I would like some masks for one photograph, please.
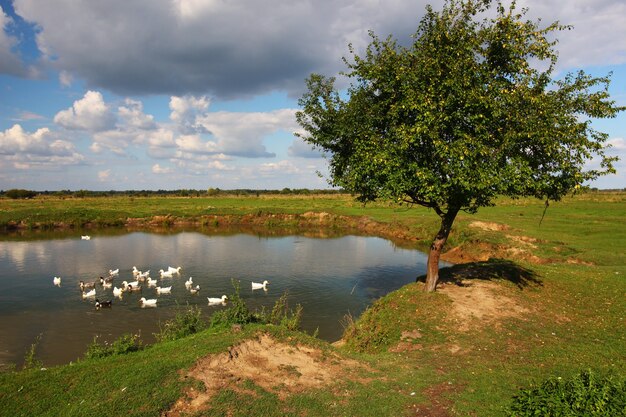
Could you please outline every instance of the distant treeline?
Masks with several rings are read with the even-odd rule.
[[[333,189],[298,189],[284,188],[280,190],[269,190],[243,189],[223,190],[219,188],[209,188],[205,190],[186,189],[172,190],[132,190],[120,191],[116,190],[102,191],[79,190],[39,191],[20,189],[0,190],[0,197],[5,197],[13,199],[26,199],[38,196],[72,197],[76,198],[93,197],[123,196],[136,197],[145,197],[164,196],[187,197],[226,196],[249,196],[272,195],[301,195],[322,194],[326,195],[341,194],[345,192],[343,190]]]

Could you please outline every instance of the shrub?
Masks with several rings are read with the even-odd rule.
[[[157,341],[166,341],[175,340],[198,332],[206,328],[207,324],[201,319],[202,311],[196,306],[189,307],[184,312],[178,312],[173,320],[167,320],[163,325],[159,325],[160,329],[159,333],[154,334]]]
[[[234,293],[228,297],[229,307],[226,309],[214,313],[211,319],[211,326],[223,325],[244,324],[260,321],[258,316],[251,312],[244,301],[240,296],[240,283],[233,279],[231,281],[235,291]]]
[[[517,417],[534,416],[626,416],[626,378],[618,378],[614,376],[600,376],[589,370],[585,370],[567,379],[559,377],[551,377],[536,387],[527,389],[522,389],[520,394],[516,395],[508,411],[508,415]]]
[[[143,348],[139,335],[125,334],[120,337],[110,344],[105,341],[102,345],[98,341],[98,336],[95,336],[92,343],[88,348],[85,356],[87,359],[104,357],[124,354],[137,351]]]
[[[275,325],[279,325],[285,327],[290,330],[297,330],[299,327],[303,309],[301,305],[297,303],[295,312],[289,309],[288,302],[288,292],[286,291],[276,302],[271,312],[267,322]]]
[[[26,199],[35,197],[38,194],[34,191],[21,189],[10,189],[5,192],[5,194],[8,198],[15,199]]]

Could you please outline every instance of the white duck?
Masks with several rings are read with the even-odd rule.
[[[95,289],[96,282],[87,282],[87,283],[81,280],[80,282],[79,280],[79,286],[82,292],[83,291],[86,289],[93,288]]]
[[[156,289],[158,294],[167,294],[171,293],[172,286],[166,287],[158,287],[157,285]]]
[[[174,273],[170,271],[165,271],[162,269],[161,268],[160,273],[161,278],[172,278]]]
[[[180,274],[181,267],[173,268],[175,267],[168,266],[168,272],[175,274]]]
[[[144,279],[149,278],[150,270],[144,272],[140,271],[139,272],[137,276],[138,279]]]
[[[56,286],[60,286],[61,282],[61,277],[56,277],[56,275],[53,279],[53,284]]]
[[[193,279],[194,278],[190,277],[189,278],[185,283],[185,287],[188,289],[190,289],[193,284]]]
[[[220,298],[217,298],[207,297],[209,306],[210,305],[225,304],[228,296],[224,295]]]
[[[113,290],[113,295],[119,297],[121,297],[123,292],[123,289],[116,287],[114,287]]]
[[[137,276],[140,272],[137,268],[138,267],[134,266],[132,268],[132,272],[133,276]]]
[[[144,297],[143,296],[140,300],[140,301],[142,304],[142,306],[156,306],[157,304],[157,299],[147,299]]]
[[[155,279],[151,279],[153,278],[148,277],[146,283],[147,281],[148,286],[156,286],[158,281]]]
[[[114,276],[119,274],[119,268],[118,268],[114,270],[109,269],[109,274],[110,276]]]
[[[127,290],[129,286],[130,287],[137,287],[139,286],[139,282],[137,281],[133,281],[129,283],[130,282],[124,281],[122,283],[122,287]]]
[[[92,238],[88,235],[81,235],[81,239],[84,240],[89,240]]]
[[[197,294],[199,292],[200,288],[199,284],[194,287],[190,287],[189,290],[191,294]]]
[[[267,290],[267,285],[270,283],[266,280],[262,282],[264,283],[259,283],[253,282],[251,283],[252,289],[253,290],[260,289]]]
[[[95,288],[87,292],[82,292],[82,297],[85,298],[91,297],[95,297],[96,293],[96,292]]]

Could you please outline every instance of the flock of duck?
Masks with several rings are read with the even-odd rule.
[[[121,298],[125,292],[131,293],[142,290],[142,284],[144,284],[149,288],[154,288],[157,294],[170,294],[172,289],[172,285],[167,286],[158,286],[158,280],[150,277],[150,271],[142,271],[133,266],[132,271],[134,281],[129,282],[123,279],[119,288],[114,284],[114,280],[119,277],[119,268],[114,270],[110,270],[107,277],[100,276],[97,280],[90,282],[79,281],[79,286],[83,299],[94,298],[96,309],[105,308],[109,308],[113,305],[113,300],[102,301],[96,298],[96,288],[99,287],[106,289],[113,288],[113,296]],[[161,269],[159,272],[161,280],[167,278],[180,277],[182,267],[173,267],[169,266],[167,270]],[[197,294],[200,290],[200,285],[194,283],[191,276],[185,282],[185,288],[192,294]],[[208,305],[225,305],[228,299],[225,294],[220,297],[207,297]],[[145,297],[141,297],[139,301],[143,307],[156,307],[158,302],[157,298],[146,299]],[[267,291],[267,285],[270,283],[266,280],[261,283],[252,282],[251,285],[252,290],[262,289]],[[56,286],[61,286],[61,277],[55,276],[52,283]]]

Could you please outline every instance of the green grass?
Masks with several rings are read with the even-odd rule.
[[[0,374],[0,410],[2,415],[157,415],[170,407],[193,382],[182,378],[180,370],[189,369],[198,358],[210,353],[223,352],[230,346],[262,329],[289,343],[304,343],[365,364],[357,379],[337,377],[336,383],[281,398],[250,381],[240,381],[240,386],[222,389],[202,415],[385,416],[425,414],[460,416],[505,416],[516,394],[551,377],[568,379],[589,368],[598,374],[626,375],[626,227],[626,192],[584,194],[551,204],[540,225],[545,203],[529,199],[499,201],[496,207],[484,208],[475,215],[461,214],[454,226],[448,248],[460,247],[468,253],[486,252],[501,259],[454,267],[441,273],[450,279],[461,273],[472,282],[493,281],[497,295],[523,308],[525,312],[482,323],[474,317],[465,318],[478,324],[462,331],[459,320],[451,313],[454,303],[445,293],[425,294],[420,283],[410,284],[380,299],[357,320],[347,320],[346,344],[339,349],[302,334],[271,326],[246,325],[241,333],[206,331],[178,340],[159,343],[136,353],[82,361],[72,365]],[[145,198],[0,200],[0,224],[23,221],[28,224],[63,222],[79,226],[100,218],[100,224],[124,223],[127,218],[162,216],[191,219],[214,215],[227,215],[271,218],[271,214],[301,214],[311,211],[326,212],[338,216],[355,216],[384,224],[376,230],[383,236],[415,236],[409,245],[424,247],[437,228],[437,216],[427,210],[380,203],[363,207],[346,196],[278,197],[268,198]],[[507,226],[498,232],[472,227],[474,221],[491,222]],[[275,225],[280,228],[282,220],[277,218]],[[319,228],[334,228],[331,223]]]

